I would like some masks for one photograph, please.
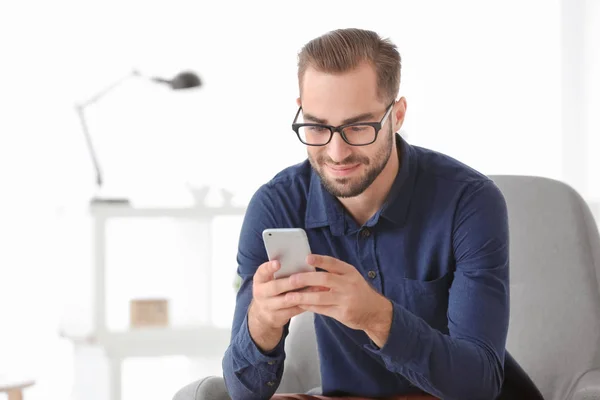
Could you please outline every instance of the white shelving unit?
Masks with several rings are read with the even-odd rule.
[[[192,357],[210,357],[221,356],[228,345],[230,336],[230,330],[213,326],[209,324],[180,327],[175,326],[162,328],[139,328],[122,331],[111,331],[107,325],[107,282],[106,278],[107,226],[110,219],[165,218],[196,220],[203,222],[202,226],[207,230],[205,237],[210,239],[211,222],[214,217],[221,216],[244,215],[246,208],[231,206],[216,207],[202,206],[178,207],[137,207],[127,203],[122,204],[105,202],[91,204],[90,210],[93,222],[93,258],[92,262],[94,287],[93,302],[93,328],[91,334],[78,337],[65,334],[75,345],[76,350],[90,346],[101,347],[108,361],[109,387],[109,400],[121,400],[122,389],[121,380],[122,372],[121,368],[123,360],[129,357],[156,357],[178,355],[184,355]],[[211,243],[204,243],[205,258],[211,260]],[[210,276],[205,277],[210,281]]]

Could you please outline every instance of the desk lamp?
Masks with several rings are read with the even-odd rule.
[[[82,129],[93,164],[95,170],[98,193],[92,200],[92,203],[104,203],[128,205],[130,200],[126,198],[108,197],[103,197],[101,194],[104,181],[102,170],[97,155],[89,130],[85,115],[85,109],[91,105],[98,102],[103,97],[129,79],[134,77],[143,78],[148,81],[167,85],[174,90],[181,90],[200,87],[202,83],[200,79],[195,73],[188,71],[183,71],[176,75],[171,79],[166,79],[158,77],[149,77],[142,75],[138,70],[134,70],[108,86],[91,97],[86,101],[76,104],[75,108],[81,123]]]

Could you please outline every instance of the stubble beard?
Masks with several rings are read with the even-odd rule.
[[[348,198],[355,197],[363,193],[375,180],[381,173],[385,167],[391,155],[394,144],[394,136],[390,126],[387,139],[387,145],[378,150],[373,159],[352,155],[341,162],[335,163],[325,155],[318,156],[316,160],[308,155],[309,160],[314,170],[319,176],[324,187],[329,193],[338,198]],[[325,172],[326,164],[333,166],[355,165],[359,164],[367,168],[361,177],[345,178],[332,178],[327,176]]]

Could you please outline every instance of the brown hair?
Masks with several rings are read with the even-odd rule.
[[[401,58],[396,46],[388,39],[382,39],[376,32],[354,28],[334,30],[312,40],[304,45],[298,56],[298,80],[301,92],[302,88],[302,79],[306,70],[310,66],[319,71],[330,73],[341,73],[349,71],[357,67],[362,62],[368,62],[374,66],[377,76],[378,96],[382,99],[391,103],[398,95],[401,73]]]

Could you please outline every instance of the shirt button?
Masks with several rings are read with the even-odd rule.
[[[365,238],[369,237],[371,233],[369,229],[368,228],[364,228],[361,232],[362,237]]]
[[[268,387],[269,386],[272,387],[273,385],[274,387],[275,383],[276,382],[270,381],[266,383]]]
[[[370,279],[374,279],[376,276],[377,275],[375,271],[371,270],[368,272],[368,276]]]

